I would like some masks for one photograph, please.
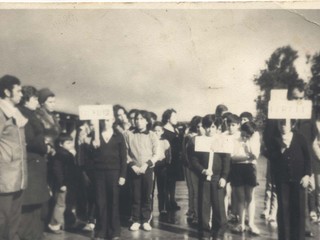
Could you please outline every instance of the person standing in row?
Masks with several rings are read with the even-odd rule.
[[[123,135],[117,130],[112,127],[115,121],[114,116],[110,116],[103,120],[100,121],[100,125],[101,133],[95,133],[99,134],[100,142],[93,141],[94,176],[97,211],[97,221],[95,229],[95,239],[120,239],[120,227],[119,204],[119,186],[123,186],[125,182],[127,167],[127,147]]]
[[[311,161],[310,152],[308,148],[308,143],[304,136],[292,129],[294,122],[292,120],[290,126],[286,126],[286,120],[279,120],[277,123],[277,128],[274,135],[270,140],[269,151],[272,154],[270,158],[271,164],[271,171],[274,173],[278,198],[278,214],[277,218],[278,226],[278,238],[282,240],[301,240],[305,239],[305,215],[306,189],[308,186],[311,174]]]
[[[227,221],[224,200],[226,192],[225,188],[226,186],[226,180],[228,176],[230,167],[230,154],[222,153],[214,153],[212,169],[208,169],[209,159],[209,152],[195,152],[195,138],[193,138],[188,147],[188,155],[191,156],[191,163],[199,177],[199,228],[200,238],[206,238],[206,232],[210,230],[213,239],[223,238],[223,236],[227,228]],[[222,122],[220,118],[217,118],[213,115],[206,115],[202,121],[202,125],[205,130],[206,137],[215,137],[219,140],[218,130],[221,126]],[[212,230],[209,225],[210,211],[212,207]],[[207,176],[211,176],[211,180],[207,181]]]
[[[159,156],[159,161],[156,162],[154,169],[155,177],[153,191],[152,196],[154,196],[155,185],[157,185],[158,199],[158,208],[161,216],[167,213],[168,200],[167,181],[167,167],[170,165],[171,161],[171,150],[170,145],[168,141],[162,138],[163,132],[164,132],[163,128],[163,124],[160,122],[155,122],[153,126],[153,130],[156,134],[159,140],[159,149],[160,147]]]
[[[26,153],[24,127],[28,121],[15,106],[20,102],[22,96],[21,89],[21,84],[19,79],[13,76],[6,75],[0,78],[0,161],[0,239],[11,240],[19,240],[18,231],[21,216],[22,194],[27,186],[27,170]]]
[[[191,163],[191,155],[190,157],[187,150],[189,145],[194,137],[204,135],[204,130],[202,126],[202,117],[198,116],[194,116],[191,120],[189,129],[183,140],[182,153],[183,160],[185,168],[185,174],[188,191],[188,210],[186,214],[188,220],[191,224],[198,225],[198,192],[199,178],[197,174],[194,170]]]
[[[260,231],[254,223],[255,209],[254,192],[254,188],[258,185],[257,180],[257,168],[256,170],[257,159],[260,153],[260,142],[259,135],[255,135],[255,124],[251,122],[246,122],[241,125],[240,131],[241,135],[235,134],[234,149],[232,156],[231,154],[232,166],[230,173],[230,180],[232,188],[236,196],[237,211],[239,214],[240,220],[240,224],[233,228],[232,231],[236,233],[242,233],[245,229],[245,215],[246,209],[248,216],[248,232],[254,235],[259,235]]]
[[[130,228],[131,231],[135,231],[139,230],[142,221],[142,226],[145,231],[151,231],[152,229],[150,222],[152,217],[151,212],[151,207],[152,201],[151,196],[153,184],[153,168],[159,159],[159,140],[155,133],[151,131],[151,121],[149,113],[146,111],[141,110],[136,113],[135,120],[135,124],[136,128],[132,131],[128,131],[125,135],[128,148],[128,163],[130,171],[129,173],[132,183],[133,196],[132,213],[132,219],[133,223]]]
[[[39,89],[39,95],[38,99],[40,106],[36,111],[37,118],[41,121],[44,127],[45,143],[50,146],[51,146],[52,150],[47,156],[47,168],[48,172],[47,176],[48,180],[47,181],[51,191],[51,194],[53,194],[53,187],[54,183],[53,176],[53,156],[56,150],[56,141],[59,136],[61,132],[61,128],[57,117],[54,112],[55,104],[56,100],[55,95],[51,90],[47,88]],[[55,199],[51,198],[47,206],[47,213],[48,211],[47,222],[51,221],[50,220],[51,216],[53,210],[54,200]]]
[[[25,127],[25,132],[27,152],[28,181],[28,185],[23,194],[22,219],[19,229],[19,236],[21,240],[41,240],[42,238],[45,227],[44,204],[50,199],[49,189],[47,183],[47,165],[46,154],[50,153],[53,150],[51,146],[45,143],[44,132],[44,127],[41,121],[36,116],[35,111],[39,105],[38,98],[38,92],[33,86],[24,86],[22,89],[23,96],[20,103],[19,108],[21,112],[28,120],[28,122]]]
[[[179,207],[177,203],[175,197],[176,186],[176,182],[182,173],[182,164],[180,164],[180,158],[182,147],[182,142],[180,139],[180,134],[179,130],[175,127],[177,124],[177,112],[173,109],[168,109],[163,113],[162,118],[162,122],[164,125],[164,129],[163,138],[169,141],[171,148],[172,154],[172,161],[168,169],[168,182],[169,204],[168,209],[173,210],[180,210],[180,205]]]
[[[61,229],[63,229],[74,224],[76,220],[73,210],[75,206],[77,198],[78,172],[75,163],[75,157],[76,153],[74,147],[74,141],[72,137],[65,133],[61,133],[58,139],[58,146],[56,150],[56,154],[53,156],[52,163],[53,178],[54,182],[53,186],[54,194],[54,198],[55,202],[50,222],[48,225],[49,229],[54,233],[61,233]]]

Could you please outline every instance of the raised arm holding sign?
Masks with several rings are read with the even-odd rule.
[[[111,117],[113,118],[113,109],[112,105],[82,105],[80,106],[79,107],[79,116],[80,120],[91,120],[91,121],[93,125],[95,134],[94,137],[94,141],[97,146],[100,146],[100,140],[99,135],[100,133],[99,120],[107,119]]]

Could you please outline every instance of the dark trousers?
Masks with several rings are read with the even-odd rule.
[[[18,230],[20,222],[21,217],[22,195],[22,191],[12,193],[4,194],[0,194],[0,240],[17,240],[19,239],[18,234]]]
[[[132,181],[131,177],[127,177],[126,180],[125,185],[120,188],[120,197],[119,195],[120,201],[120,215],[126,219],[127,221],[130,217],[131,219],[132,211]],[[128,166],[127,168],[127,172],[128,174],[131,170],[132,171],[130,166]]]
[[[154,170],[155,176],[155,181],[157,185],[158,197],[158,206],[159,212],[160,212],[167,209],[166,208],[168,203],[167,180],[167,170],[166,166],[161,166],[157,167],[157,165]]]
[[[44,204],[37,204],[35,205],[26,205],[22,206],[22,211],[21,220],[19,228],[19,236],[21,240],[42,240],[43,238],[43,234],[45,226]]]
[[[82,175],[80,179],[80,183],[81,183],[80,187],[78,188],[79,194],[78,192],[77,213],[78,217],[79,217],[83,220],[92,223],[94,223],[95,215],[95,199],[94,174],[95,170],[86,170],[85,173],[88,178]]]
[[[212,206],[212,224],[211,235],[215,236],[222,235],[226,229],[227,223],[225,208],[224,202],[224,198],[226,193],[224,188],[219,188],[218,184],[220,177],[212,177],[211,181],[200,180],[199,191],[199,231],[201,235],[206,235],[206,232],[210,231],[209,225],[211,208]]]
[[[277,217],[278,225],[278,240],[305,240],[305,223],[306,191],[299,182],[286,182],[284,183],[277,183],[278,205],[278,213]]]
[[[145,223],[150,221],[151,217],[152,190],[153,186],[153,169],[148,168],[145,173],[146,174],[137,175],[131,170],[132,187],[133,193],[132,216],[133,223],[134,222],[138,222],[142,221],[142,223]]]
[[[96,237],[105,238],[110,238],[120,236],[120,227],[119,204],[119,187],[118,183],[120,175],[119,170],[101,170],[95,172],[95,181],[97,216],[97,221],[95,229],[95,233]]]

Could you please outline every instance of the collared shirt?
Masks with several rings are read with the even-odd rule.
[[[22,127],[25,126],[28,121],[28,119],[24,117],[18,109],[13,105],[2,99],[0,99],[0,107],[4,113],[8,118],[13,118],[15,123],[18,127]]]

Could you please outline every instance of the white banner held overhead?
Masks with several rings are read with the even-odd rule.
[[[80,106],[79,107],[79,116],[80,120],[99,120],[108,118],[113,117],[113,106],[111,105],[82,105]]]
[[[289,101],[283,100],[273,101],[273,100],[269,102],[268,111],[268,118],[271,119],[310,119],[312,114],[312,102],[308,100],[298,100],[300,101],[295,100]]]

